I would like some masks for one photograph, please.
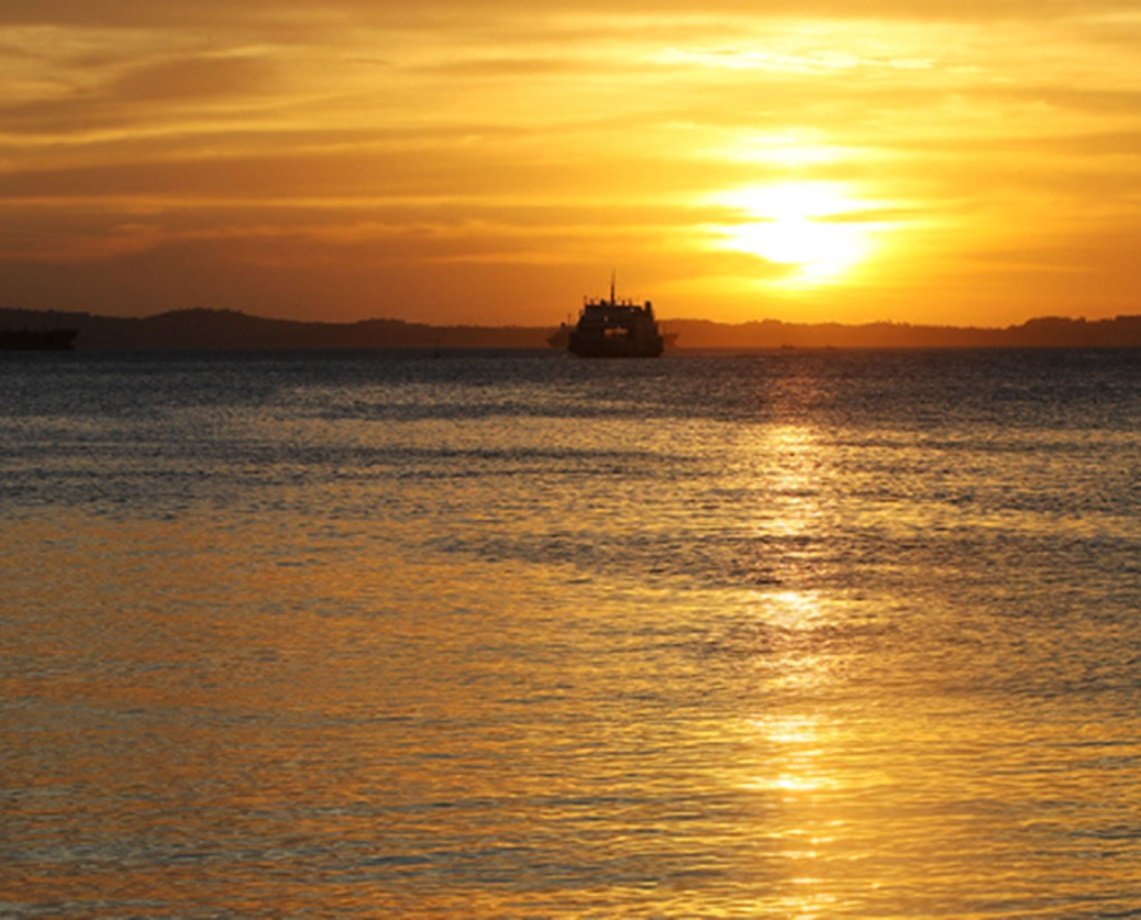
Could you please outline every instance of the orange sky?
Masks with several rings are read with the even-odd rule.
[[[435,322],[551,324],[576,310],[583,294],[603,294],[616,267],[620,293],[654,300],[662,317],[917,322],[1002,325],[1045,313],[1102,317],[1141,309],[1141,8],[1134,0],[973,0],[937,4],[891,0],[708,0],[697,2],[490,0],[324,0],[4,0],[0,19],[0,305],[138,315],[201,304],[281,317],[345,320],[384,315]]]

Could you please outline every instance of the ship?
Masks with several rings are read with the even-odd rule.
[[[550,348],[564,352],[568,350],[570,334],[575,325],[563,322],[553,330],[546,340]],[[664,350],[669,350],[673,348],[679,336],[679,332],[669,332],[659,326],[659,332],[663,341]]]
[[[640,304],[627,300],[618,301],[615,291],[615,279],[612,275],[608,299],[585,299],[577,324],[572,327],[565,325],[548,340],[554,342],[565,329],[568,351],[582,357],[658,357],[664,349],[665,340],[658,327],[650,300]]]
[[[73,348],[73,342],[79,330],[67,329],[43,329],[37,330],[21,329],[0,330],[0,350],[41,351],[52,351],[69,350]]]

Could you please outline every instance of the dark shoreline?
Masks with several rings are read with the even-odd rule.
[[[389,319],[374,319],[351,323],[306,322],[265,318],[228,310],[192,309],[135,318],[113,317],[77,312],[0,309],[0,330],[76,329],[75,349],[82,351],[169,351],[354,350],[549,349],[547,340],[557,326],[434,326]],[[802,324],[770,320],[728,325],[704,320],[661,320],[663,330],[677,335],[676,351],[785,350],[1028,348],[1141,348],[1141,318],[1140,314],[1093,321],[1055,317],[1032,319],[1020,325],[1001,328],[929,326],[898,323],[847,325],[836,323]]]

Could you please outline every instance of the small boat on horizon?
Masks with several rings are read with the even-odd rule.
[[[37,351],[48,351],[71,350],[79,330],[69,329],[8,329],[0,331],[0,350]]]

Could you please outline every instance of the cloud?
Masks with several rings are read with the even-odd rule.
[[[731,219],[692,206],[710,192],[827,178],[853,188],[856,207],[822,220],[903,226],[897,262],[883,261],[883,277],[907,276],[907,247],[922,251],[932,278],[977,243],[1005,245],[1010,234],[1083,239],[1111,220],[1141,226],[1131,188],[1141,117],[1141,14],[1133,3],[1096,0],[976,0],[936,5],[890,0],[712,0],[699,6],[674,0],[588,0],[572,5],[536,0],[429,0],[417,3],[178,0],[8,0],[0,9],[8,36],[0,50],[0,218],[0,247],[12,261],[86,264],[102,281],[91,288],[128,300],[130,272],[157,297],[160,269],[211,273],[262,303],[300,304],[292,290],[362,291],[380,280],[369,264],[385,265],[383,283],[407,292],[425,281],[425,266],[449,265],[447,289],[461,301],[477,280],[510,278],[506,266],[608,264],[617,250],[647,276],[684,288],[678,272],[697,279],[738,277],[741,302],[785,269],[700,248],[701,226]],[[46,290],[53,290],[48,273],[28,270]],[[263,269],[277,261],[290,286]]]
[[[175,117],[185,117],[189,108],[202,105],[238,109],[251,100],[285,92],[280,73],[274,62],[253,56],[179,56],[126,67],[104,67],[102,77],[49,95],[0,105],[0,121],[6,133],[73,135],[102,128],[168,123]]]
[[[7,0],[0,10],[0,24],[23,25],[27,24],[125,28],[188,27],[227,27],[267,32],[303,30],[308,25],[338,22],[369,28],[424,26],[465,26],[523,15],[530,20],[565,18],[569,11],[563,0],[428,0],[415,4],[379,4],[371,0],[328,0],[319,7],[297,0],[245,0],[240,5],[226,0],[198,0],[194,4],[178,0]],[[1137,12],[1131,0],[961,0],[957,3],[919,4],[905,0],[736,0],[706,0],[698,8],[689,0],[583,0],[575,5],[572,16],[637,16],[646,18],[732,16],[767,18],[887,19],[928,22],[943,21],[1087,19],[1129,15]]]
[[[282,88],[277,68],[271,62],[255,57],[221,57],[200,56],[176,58],[132,68],[114,81],[108,90],[109,96],[124,102],[191,101],[203,99],[230,98]]]
[[[582,60],[569,57],[556,58],[548,57],[513,57],[492,56],[469,59],[435,62],[422,68],[426,72],[462,78],[477,77],[501,78],[506,77],[514,79],[527,76],[564,75],[580,72],[584,67]]]

